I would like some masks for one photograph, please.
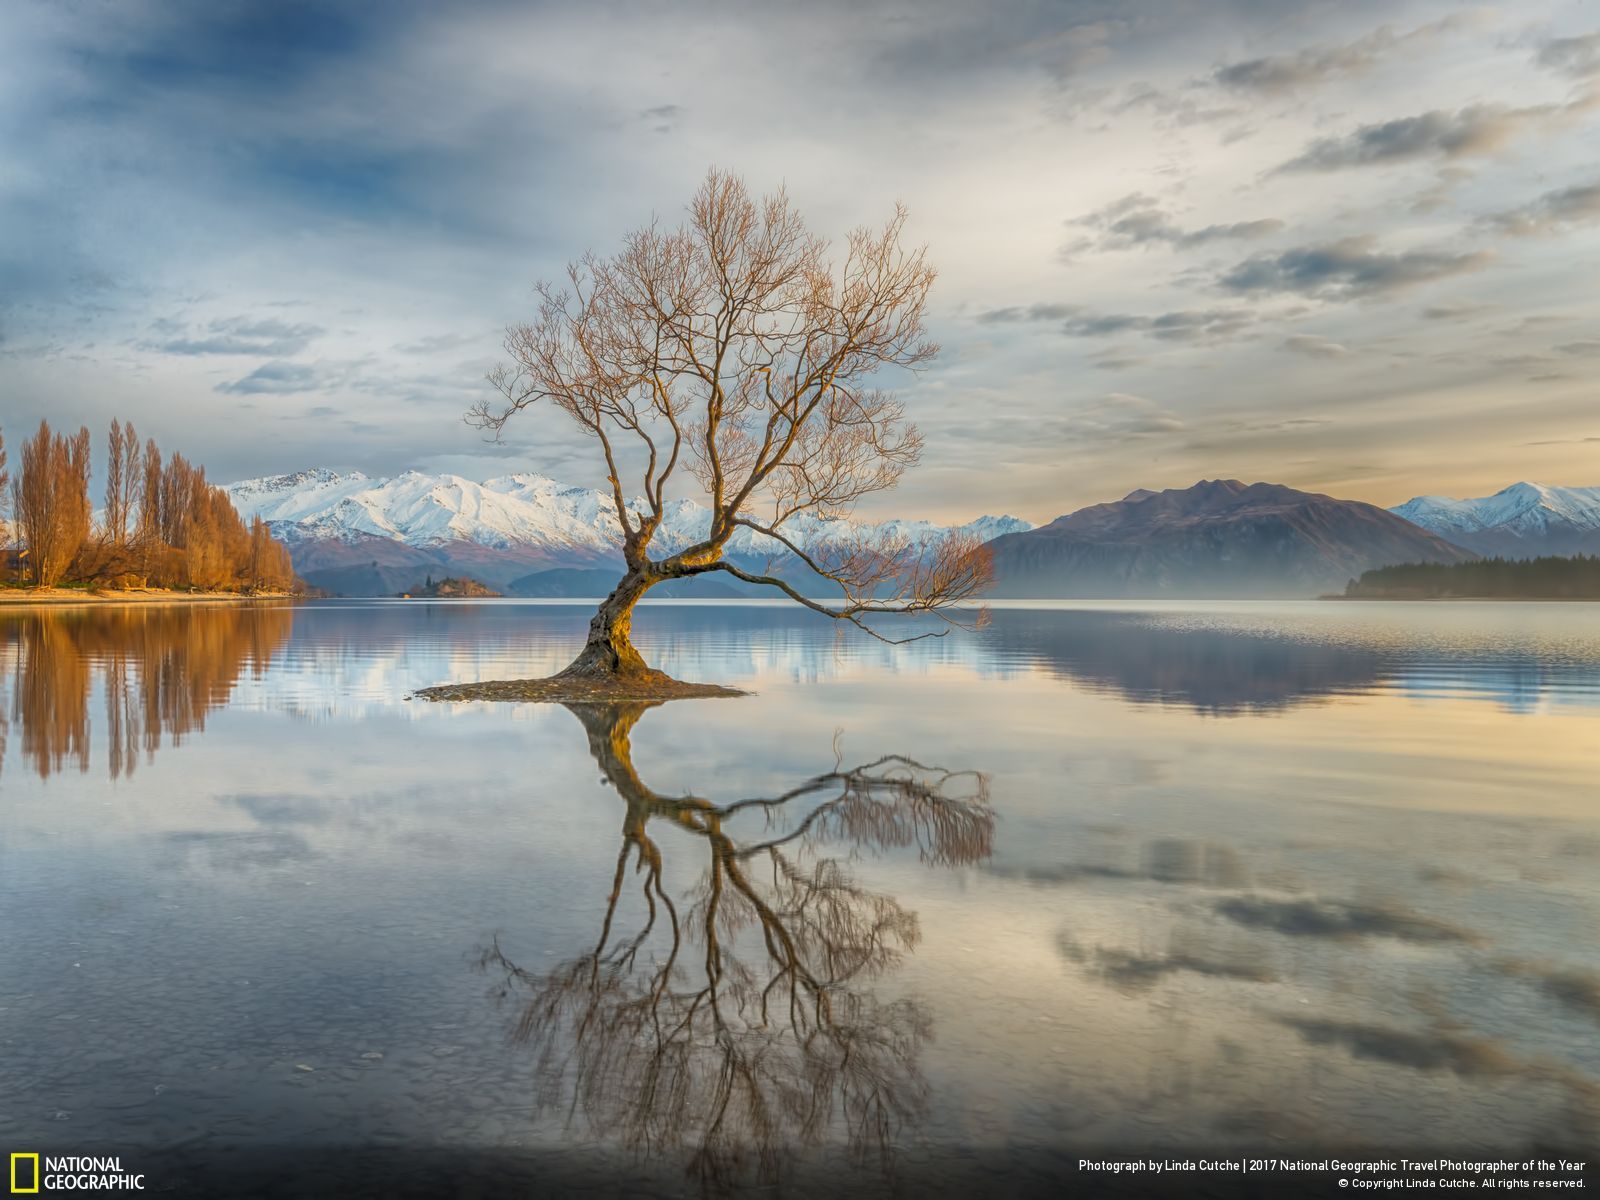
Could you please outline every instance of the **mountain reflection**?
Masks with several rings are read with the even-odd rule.
[[[898,755],[826,771],[779,795],[720,805],[694,795],[663,796],[643,782],[631,761],[630,732],[649,704],[569,705],[584,727],[593,757],[625,805],[615,872],[593,951],[542,971],[518,966],[495,944],[481,956],[484,970],[503,977],[495,993],[519,1006],[512,1037],[534,1051],[540,1111],[565,1111],[594,1137],[612,1139],[647,1160],[682,1157],[686,1171],[714,1191],[748,1180],[774,1182],[795,1151],[843,1142],[852,1163],[890,1169],[892,1149],[925,1108],[928,1093],[917,1063],[931,1020],[916,999],[877,997],[868,986],[921,939],[917,916],[891,896],[865,888],[825,847],[834,843],[843,853],[915,849],[925,864],[948,867],[979,862],[990,855],[994,826],[986,776],[933,769]],[[670,858],[688,852],[703,871],[696,886],[676,898],[666,882]]]
[[[1097,690],[1113,691],[1134,702],[1185,706],[1201,712],[1220,714],[1284,708],[1329,696],[1368,691],[1402,667],[1392,656],[1375,647],[1283,637],[1268,633],[1159,623],[1122,613],[1086,612],[1015,611],[1004,613],[983,636],[996,653],[1040,660],[1055,672]]]
[[[4,690],[11,693],[10,720],[20,728],[20,755],[42,779],[75,765],[81,773],[89,770],[96,691],[102,701],[108,770],[113,779],[133,773],[141,753],[151,757],[167,735],[176,746],[184,735],[202,729],[208,712],[224,705],[245,669],[260,673],[289,638],[294,613],[287,607],[226,606],[204,607],[146,605],[99,609],[70,609],[0,613],[0,671],[14,675],[10,689],[0,689],[0,764],[6,748],[7,716],[3,711]]]

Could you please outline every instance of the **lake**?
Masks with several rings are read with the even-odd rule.
[[[638,611],[634,637],[653,666],[754,694],[653,706],[441,705],[407,698],[426,684],[547,675],[579,647],[590,606],[567,603],[334,601],[287,605],[0,609],[0,1146],[121,1156],[162,1183],[275,1180],[274,1170],[396,1191],[390,1171],[488,1196],[504,1181],[691,1195],[766,1183],[854,1192],[1048,1193],[1087,1156],[1494,1152],[1595,1147],[1600,1127],[1600,610],[1584,604],[1113,603],[998,606],[988,629],[889,646],[783,604],[651,603]]]

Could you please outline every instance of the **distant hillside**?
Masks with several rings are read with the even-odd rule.
[[[1455,543],[1483,554],[1512,558],[1600,553],[1600,487],[1568,488],[1519,481],[1490,497],[1463,500],[1439,496],[1419,496],[1390,511]]]
[[[511,582],[508,590],[513,596],[533,598],[600,598],[608,595],[621,578],[621,567],[610,569],[583,569],[561,568],[532,573]],[[701,576],[658,584],[647,593],[647,599],[721,599],[779,595],[768,588],[760,588]]]
[[[1374,505],[1309,493],[1274,484],[1219,480],[1155,493],[1140,488],[1118,502],[1089,506],[1033,531],[1004,535],[992,541],[997,597],[1305,597],[1340,588],[1351,578],[1373,567],[1408,561],[1461,562],[1476,556]]]
[[[1410,599],[1475,598],[1600,600],[1600,557],[1586,556],[1563,557],[1551,556],[1520,560],[1497,558],[1447,565],[1435,563],[1407,563],[1369,571],[1347,585],[1345,596],[1358,599]]]
[[[430,577],[423,584],[408,590],[405,595],[417,598],[497,598],[502,594],[492,590],[476,579],[448,577],[437,581]]]

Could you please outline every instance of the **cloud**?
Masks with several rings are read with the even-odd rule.
[[[1473,171],[1457,166],[1444,166],[1438,170],[1434,182],[1415,197],[1411,206],[1413,212],[1424,215],[1442,209],[1450,203],[1452,194],[1457,187],[1473,177]]]
[[[1349,349],[1343,345],[1317,335],[1302,334],[1288,336],[1282,344],[1282,348],[1291,352],[1309,357],[1326,359],[1348,357],[1350,353]]]
[[[1584,78],[1600,74],[1600,31],[1588,34],[1552,40],[1542,48],[1537,58],[1539,64],[1564,75],[1576,78]]]
[[[1071,336],[1090,337],[1139,331],[1160,340],[1187,342],[1196,341],[1225,340],[1241,333],[1256,321],[1252,313],[1236,309],[1174,310],[1152,316],[1123,314],[1086,314],[1064,322],[1063,330]]]
[[[404,343],[396,344],[394,349],[403,353],[422,355],[434,355],[444,351],[455,350],[468,346],[486,343],[491,335],[484,333],[445,333],[423,337]]]
[[[1494,260],[1489,251],[1454,253],[1443,251],[1417,250],[1387,253],[1374,249],[1375,239],[1367,234],[1330,243],[1294,249],[1278,255],[1262,255],[1245,260],[1222,275],[1217,282],[1223,290],[1239,294],[1292,293],[1323,299],[1349,299],[1387,294],[1432,281],[1480,270]]]
[[[1101,233],[1099,239],[1089,239],[1066,248],[1065,253],[1088,248],[1111,250],[1159,244],[1185,249],[1219,241],[1260,238],[1281,231],[1285,226],[1281,220],[1270,218],[1210,225],[1190,230],[1184,229],[1150,197],[1141,193],[1134,193],[1069,223],[1093,228]]]
[[[660,134],[671,133],[686,110],[678,104],[665,104],[644,109],[639,115],[640,120],[649,125],[654,132]]]
[[[1057,424],[1062,435],[1076,441],[1121,442],[1141,439],[1154,435],[1181,432],[1186,428],[1185,423],[1174,413],[1145,398],[1125,393],[1110,393],[1101,399],[1063,416]]]
[[[1518,1074],[1522,1066],[1492,1042],[1461,1037],[1444,1031],[1415,1032],[1367,1023],[1348,1022],[1286,1016],[1278,1019],[1285,1025],[1296,1030],[1306,1041],[1313,1044],[1342,1046],[1354,1057],[1421,1071],[1447,1070],[1462,1076]]]
[[[1499,231],[1512,236],[1531,236],[1564,232],[1574,227],[1600,220],[1600,180],[1549,191],[1526,205],[1495,214],[1485,219],[1486,224]]]
[[[1240,61],[1217,68],[1212,77],[1217,84],[1233,90],[1271,96],[1284,95],[1327,82],[1332,79],[1367,72],[1396,50],[1482,23],[1483,13],[1457,14],[1399,34],[1390,26],[1384,26],[1358,39],[1341,44],[1311,46],[1295,52]]]
[[[218,385],[215,390],[223,393],[243,395],[256,394],[287,394],[318,390],[330,382],[316,366],[282,361],[274,361],[262,365],[238,380]]]
[[[1001,324],[1031,321],[1063,320],[1081,311],[1080,306],[1054,303],[1040,303],[1028,306],[1015,306],[985,311],[977,317],[978,324]]]
[[[1508,976],[1531,979],[1546,996],[1579,1013],[1600,1022],[1600,973],[1581,969],[1557,967],[1547,963],[1516,959],[1496,961],[1495,969]]]
[[[250,320],[243,318],[212,321],[201,335],[174,338],[148,346],[168,354],[183,355],[245,355],[283,357],[298,353],[326,331],[320,326],[306,323],[290,324],[274,319]],[[171,325],[171,321],[159,321],[155,327],[164,328]]]
[[[181,831],[165,835],[166,856],[187,865],[201,864],[212,870],[235,872],[285,867],[306,862],[319,856],[302,836],[282,831],[250,831],[242,832],[220,831],[195,832]]]
[[[1365,125],[1344,136],[1318,139],[1310,143],[1302,154],[1277,168],[1278,172],[1330,171],[1427,159],[1452,159],[1490,156],[1522,136],[1559,128],[1600,105],[1600,92],[1590,92],[1566,104],[1511,108],[1494,104],[1473,105],[1456,111],[1435,110],[1415,116]]]
[[[1044,303],[1023,307],[1011,307],[985,311],[976,318],[981,325],[1026,322],[1059,322],[1062,333],[1075,337],[1111,336],[1127,333],[1142,333],[1161,340],[1187,342],[1222,340],[1238,335],[1255,322],[1255,314],[1239,309],[1219,309],[1179,310],[1152,315],[1101,313],[1071,304]]]
[[[1457,301],[1449,301],[1425,307],[1420,314],[1427,320],[1459,321],[1482,315],[1493,310],[1493,306],[1483,304]]]
[[[300,793],[240,793],[216,797],[219,802],[236,806],[248,814],[257,822],[264,825],[325,825],[331,820],[332,806],[326,799]]]
[[[1095,971],[1110,984],[1122,990],[1133,992],[1147,990],[1171,974],[1188,973],[1241,982],[1267,983],[1275,980],[1275,974],[1265,965],[1247,961],[1224,961],[1180,951],[1160,956],[1145,956],[1115,949],[1099,948],[1094,955]]]
[[[1292,936],[1343,939],[1367,936],[1383,936],[1416,943],[1427,943],[1478,940],[1469,931],[1395,906],[1353,904],[1339,901],[1309,899],[1281,900],[1258,896],[1245,896],[1222,900],[1215,907],[1219,914],[1239,924]]]

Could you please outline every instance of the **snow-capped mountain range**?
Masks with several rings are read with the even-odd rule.
[[[1416,497],[1390,511],[1454,543],[1481,554],[1513,557],[1600,552],[1600,487],[1558,487],[1520,481],[1488,497],[1464,499],[1428,495]]]
[[[225,485],[234,505],[247,521],[259,515],[291,550],[301,574],[314,584],[346,594],[382,594],[416,585],[425,573],[467,573],[503,590],[537,571],[618,563],[623,535],[612,496],[530,473],[513,474],[478,483],[459,476],[408,471],[391,478],[317,469]],[[961,526],[945,527],[927,521],[893,520],[874,524],[800,516],[785,524],[785,533],[803,547],[815,546],[856,530],[898,535],[923,545],[959,529],[984,539],[1033,528],[1032,523],[1010,516],[985,516]],[[673,500],[653,546],[667,554],[700,539],[710,528],[710,510],[690,500]],[[780,544],[752,531],[740,529],[728,547],[733,555],[761,559],[784,552]]]

